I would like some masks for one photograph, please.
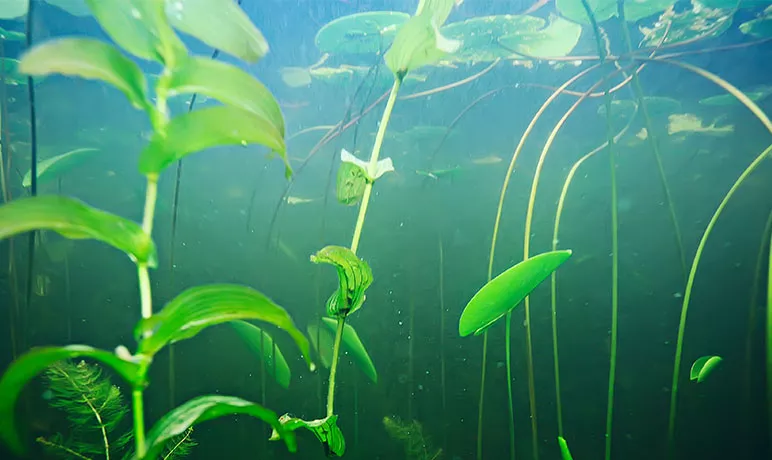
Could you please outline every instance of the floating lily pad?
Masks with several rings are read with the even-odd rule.
[[[311,75],[309,69],[301,67],[284,67],[280,69],[280,73],[282,80],[287,86],[295,88],[296,87],[302,87],[310,85],[312,81]]]
[[[719,356],[703,356],[695,361],[692,366],[690,372],[690,380],[695,381],[698,383],[702,383],[723,359]]]
[[[494,16],[477,17],[464,21],[448,24],[441,29],[442,34],[451,39],[463,40],[463,45],[449,58],[455,61],[478,62],[490,62],[498,58],[507,58],[512,57],[512,53],[498,44],[498,40],[504,37],[518,36],[537,32],[544,28],[546,21],[540,18],[524,15],[498,15]]]
[[[631,23],[663,11],[674,4],[676,0],[625,0],[625,19]],[[582,0],[556,0],[556,6],[561,15],[575,22],[586,24],[590,24],[588,16]],[[603,22],[617,15],[618,11],[617,0],[586,0],[597,22]]]
[[[739,26],[740,31],[747,35],[750,35],[759,38],[765,38],[772,37],[772,6],[765,9],[763,14],[758,18],[744,23]]]
[[[61,9],[74,16],[81,17],[91,16],[91,11],[88,7],[85,0],[44,0],[49,4],[57,7]]]
[[[575,23],[556,16],[552,15],[547,26],[537,31],[522,31],[500,38],[499,43],[518,52],[537,57],[564,56],[570,53],[578,43],[583,28]]]
[[[738,7],[738,0],[699,0],[699,3],[708,8],[721,9],[719,8],[728,9],[733,9]],[[769,0],[742,0],[739,4],[739,8],[754,8],[769,5]]]
[[[717,37],[726,31],[731,26],[733,10],[707,8],[698,3],[692,3],[692,8],[677,14],[672,7],[664,12],[654,24],[653,28],[643,27],[639,28],[644,35],[642,44],[646,46],[657,46],[662,42],[663,36],[667,32],[664,44],[676,43],[688,40]]]
[[[387,11],[377,11],[371,12],[359,13],[338,18],[324,25],[318,32],[315,38],[315,43],[320,52],[335,54],[365,54],[378,53],[386,50],[392,43],[399,27],[409,19],[410,15],[401,12]]]

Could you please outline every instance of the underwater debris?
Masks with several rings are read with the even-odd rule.
[[[406,422],[395,416],[384,416],[383,421],[384,427],[390,437],[404,445],[406,455],[408,460],[439,460],[442,456],[442,449],[434,448],[431,444],[431,440],[423,434],[423,429],[421,424],[417,421]]]
[[[693,114],[673,114],[669,116],[668,131],[670,135],[682,132],[691,132],[709,134],[719,136],[724,136],[734,132],[734,125],[716,126],[717,120],[706,127],[701,119]]]

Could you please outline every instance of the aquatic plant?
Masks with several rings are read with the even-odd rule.
[[[153,128],[153,136],[139,157],[139,169],[147,183],[142,225],[94,208],[74,199],[56,195],[36,196],[34,184],[37,174],[33,157],[32,197],[17,199],[0,206],[0,239],[24,233],[51,229],[70,239],[96,239],[123,251],[137,265],[142,318],[133,331],[138,344],[134,354],[121,344],[113,352],[82,345],[32,348],[13,362],[0,379],[0,438],[17,454],[26,450],[14,420],[14,407],[25,384],[38,374],[63,359],[90,358],[110,367],[131,385],[134,450],[133,459],[157,459],[169,441],[185,433],[192,425],[229,414],[244,414],[266,421],[291,452],[296,450],[294,434],[283,427],[273,411],[237,397],[213,395],[194,398],[165,414],[147,434],[144,419],[143,393],[148,384],[147,373],[155,355],[168,344],[194,337],[207,327],[236,320],[257,319],[279,327],[291,336],[313,371],[308,342],[286,311],[266,296],[244,285],[215,284],[189,288],[167,303],[158,313],[153,311],[149,270],[157,266],[158,257],[152,234],[159,175],[172,163],[187,155],[213,146],[259,144],[268,146],[285,161],[287,175],[292,174],[285,156],[283,119],[278,105],[266,88],[254,78],[233,65],[191,56],[174,29],[183,32],[238,58],[254,62],[269,50],[263,37],[236,3],[180,0],[171,3],[160,0],[87,0],[89,8],[106,33],[125,51],[134,56],[161,64],[164,70],[155,82],[155,98],[151,103],[145,77],[138,65],[115,47],[101,41],[84,38],[62,38],[46,42],[28,50],[19,63],[20,72],[32,76],[58,74],[101,80],[119,89],[134,107],[147,113]],[[170,96],[197,92],[219,100],[223,104],[169,118],[167,103]]]
[[[414,420],[407,422],[393,416],[385,416],[382,421],[385,429],[391,438],[403,444],[407,460],[437,460],[441,458],[443,451],[432,446],[431,441],[423,432],[423,427],[418,421]]]

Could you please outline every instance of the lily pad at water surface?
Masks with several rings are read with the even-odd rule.
[[[354,14],[335,19],[322,27],[318,32],[315,38],[315,43],[320,52],[335,54],[369,54],[383,52],[390,46],[393,41],[398,29],[410,18],[409,14],[391,11],[374,11]]]

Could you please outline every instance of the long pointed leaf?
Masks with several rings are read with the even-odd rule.
[[[75,199],[53,195],[44,195],[17,199],[0,207],[0,239],[4,239],[18,234],[34,230],[53,230],[70,239],[81,239],[92,238],[106,243],[126,253],[135,261],[148,264],[153,269],[157,264],[157,253],[154,243],[138,224],[118,216],[91,207]]]
[[[297,329],[292,319],[286,311],[259,292],[246,286],[226,284],[214,284],[191,288],[183,292],[170,302],[158,313],[146,319],[141,320],[135,329],[135,335],[140,342],[139,352],[152,356],[167,344],[193,337],[206,327],[236,320],[255,319],[272,324],[286,331],[295,341],[312,371],[315,367],[310,358],[310,350],[308,341],[301,331]],[[149,334],[150,337],[140,338]]]
[[[367,377],[376,384],[377,382],[377,372],[373,363],[355,329],[349,324],[345,324],[342,337],[342,341],[343,349],[349,353],[352,359]],[[330,318],[321,318],[334,335],[337,327],[337,320]]]
[[[54,179],[66,171],[81,163],[92,155],[100,150],[92,148],[80,148],[69,151],[65,153],[39,162],[37,166],[37,174],[38,184],[44,183]],[[23,178],[22,185],[28,188],[31,184],[31,171],[27,171]]]
[[[231,325],[248,346],[264,363],[266,371],[285,389],[289,387],[291,376],[291,371],[285,358],[278,345],[274,346],[274,340],[270,335],[257,326],[244,321],[232,321]]]
[[[49,347],[35,348],[26,353],[13,362],[0,379],[0,437],[16,454],[22,454],[26,450],[15,422],[15,406],[21,392],[27,383],[51,365],[61,360],[82,357],[88,357],[99,361],[111,367],[126,380],[134,386],[140,386],[144,385],[139,365],[135,363],[120,358],[113,353],[81,345],[71,345],[64,347]]]

